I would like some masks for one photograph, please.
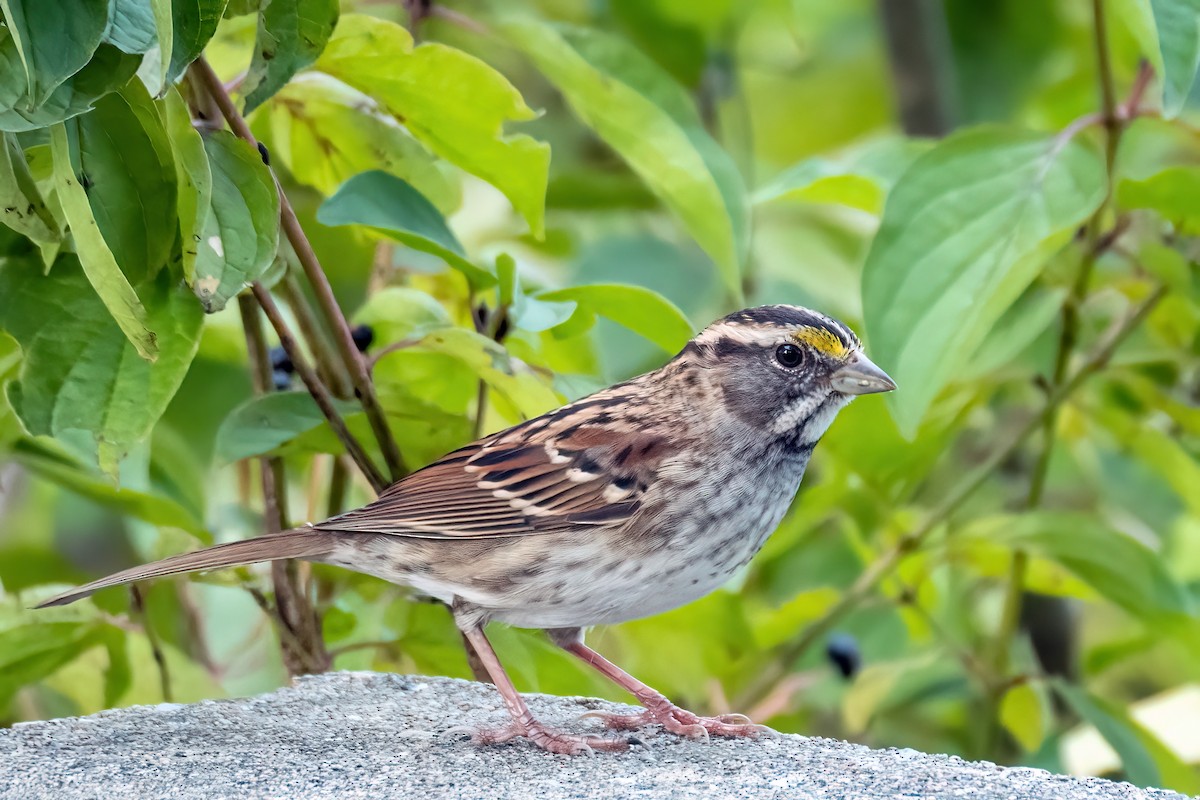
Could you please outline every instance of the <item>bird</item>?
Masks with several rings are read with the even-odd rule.
[[[301,559],[344,567],[381,578],[444,602],[500,693],[511,720],[503,725],[471,731],[474,742],[490,745],[523,737],[542,749],[563,755],[626,749],[631,741],[600,732],[581,734],[551,727],[535,717],[514,687],[483,631],[489,621],[546,631],[555,644],[590,665],[632,695],[644,709],[636,714],[594,713],[608,730],[634,731],[653,723],[672,733],[691,738],[759,736],[766,730],[738,713],[706,718],[679,707],[584,644],[585,629],[654,615],[689,603],[717,589],[752,559],[778,525],[795,496],[814,448],[839,411],[859,395],[893,391],[897,384],[865,355],[860,339],[844,324],[816,311],[794,305],[767,305],[734,312],[707,326],[662,367],[475,441],[404,477],[363,507],[288,531],[220,544],[118,572],[48,599],[38,607],[68,604],[103,588],[163,576],[286,559]]]

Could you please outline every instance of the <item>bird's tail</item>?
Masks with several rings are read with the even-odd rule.
[[[318,559],[332,553],[339,534],[306,527],[217,545],[197,551],[176,555],[151,563],[127,569],[83,585],[42,602],[36,608],[65,605],[85,597],[100,589],[156,577],[285,559]]]

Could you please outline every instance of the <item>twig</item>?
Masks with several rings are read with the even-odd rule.
[[[161,695],[164,703],[173,703],[173,698],[170,676],[169,667],[157,633],[153,628],[146,613],[144,593],[138,584],[129,584],[133,608],[140,620],[142,629],[147,639],[159,674]]]
[[[1042,410],[1029,418],[1007,444],[999,448],[954,488],[917,529],[903,536],[864,570],[853,584],[821,618],[808,626],[802,636],[779,649],[771,667],[763,672],[743,694],[736,706],[749,707],[766,687],[773,685],[793,662],[799,658],[842,617],[862,602],[905,556],[919,547],[929,535],[939,528],[990,476],[998,466],[1010,459],[1030,435],[1040,428],[1045,415],[1068,399],[1087,379],[1107,365],[1116,349],[1166,295],[1166,287],[1160,286],[1120,323],[1113,332],[1072,376],[1048,395]]]
[[[1123,121],[1118,113],[1114,78],[1108,42],[1107,23],[1103,0],[1092,0],[1094,27],[1094,38],[1101,93],[1102,117],[1108,133],[1106,150],[1108,171],[1110,175],[1115,161],[1117,143]]]
[[[271,570],[275,599],[274,607],[264,606],[277,621],[281,633],[284,661],[290,675],[314,672],[320,658],[315,651],[323,652],[323,644],[305,634],[312,626],[306,622],[315,613],[297,581],[294,562],[272,561]],[[251,370],[252,382],[256,395],[264,395],[271,390],[271,369],[267,347],[256,305],[250,296],[243,294],[238,297]],[[264,508],[264,527],[267,534],[287,529],[289,516],[286,507],[286,476],[282,459],[278,457],[260,457],[259,462]]]
[[[352,388],[344,365],[335,358],[330,346],[316,319],[312,308],[304,294],[294,274],[289,269],[277,287],[281,292],[292,312],[298,327],[313,356],[319,375],[329,386],[334,395],[347,400],[352,394]]]
[[[297,373],[314,399],[336,435],[346,448],[347,452],[370,482],[377,493],[387,486],[387,482],[358,441],[346,426],[345,422],[335,407],[329,391],[299,348],[273,298],[261,283],[255,282],[252,286],[254,296],[276,333],[284,350],[291,360]]]
[[[276,179],[280,202],[281,226],[300,262],[311,285],[319,307],[334,336],[335,342],[349,373],[355,392],[362,404],[393,480],[399,479],[405,472],[399,449],[388,425],[363,357],[354,342],[349,325],[337,302],[327,277],[285,193]],[[201,57],[193,65],[231,129],[238,137],[257,147],[257,142],[245,120],[237,110],[224,86],[205,58]]]

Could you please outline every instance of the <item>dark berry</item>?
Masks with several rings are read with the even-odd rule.
[[[273,372],[273,383],[275,391],[288,391],[291,387],[291,375],[286,371],[275,369]]]
[[[490,314],[487,304],[481,303],[472,309],[472,314],[473,322],[477,331],[481,332],[486,330]]]
[[[510,330],[510,326],[508,314],[504,313],[498,323],[494,337],[495,341],[499,342],[503,342]]]
[[[351,336],[355,345],[360,352],[364,352],[369,348],[373,341],[374,337],[373,329],[367,325],[360,325],[351,330]]]
[[[862,658],[858,643],[854,636],[846,633],[838,633],[830,636],[826,646],[826,656],[837,669],[844,679],[853,678],[861,668]]]
[[[285,351],[281,346],[272,347],[269,353],[270,362],[273,370],[279,372],[290,374],[294,372],[294,365],[292,361]]]
[[[262,142],[257,142],[257,148],[264,164],[270,166],[270,157],[268,149]]]

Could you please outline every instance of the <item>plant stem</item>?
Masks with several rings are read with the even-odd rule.
[[[291,676],[327,670],[323,664],[329,660],[319,633],[319,620],[302,587],[294,561],[275,561],[270,564],[275,598],[273,613],[280,629],[284,663]],[[256,395],[262,396],[271,390],[271,370],[266,342],[255,303],[248,295],[242,294],[238,299],[246,341],[253,385]],[[264,506],[264,526],[268,534],[287,529],[289,517],[286,506],[286,477],[282,457],[264,457],[259,459]]]
[[[294,274],[289,270],[278,286],[294,317],[301,334],[306,342],[316,364],[319,376],[326,382],[335,396],[342,399],[347,399],[353,394],[348,375],[343,364],[336,359],[328,341],[316,320],[313,310],[302,290]]]
[[[1107,184],[1105,197],[1088,222],[1086,248],[1070,292],[1063,305],[1060,334],[1049,387],[1053,391],[1063,384],[1078,341],[1079,331],[1079,310],[1087,297],[1090,280],[1097,260],[1102,251],[1111,246],[1124,230],[1118,223],[1109,234],[1101,234],[1113,190],[1113,172],[1120,138],[1127,123],[1136,113],[1150,76],[1149,65],[1142,63],[1128,100],[1122,107],[1117,104],[1107,36],[1107,26],[1103,0],[1093,0],[1094,38],[1102,108],[1098,116],[1104,126]],[[1028,552],[1018,547],[1012,555],[1000,622],[991,649],[991,659],[997,683],[988,688],[986,703],[986,756],[990,753],[1000,733],[999,706],[1006,688],[1010,661],[1010,644],[1020,628],[1029,560]],[[1044,496],[1050,463],[1054,455],[1060,407],[1056,405],[1046,408],[1042,422],[1041,448],[1031,474],[1025,508],[1030,511],[1040,506]]]
[[[173,703],[173,697],[170,676],[169,667],[157,633],[153,628],[146,612],[144,592],[138,584],[134,583],[129,586],[132,598],[133,609],[141,621],[141,628],[147,639],[159,674],[161,695],[163,703]]]
[[[1110,175],[1114,164],[1119,136],[1123,121],[1118,113],[1117,107],[1114,78],[1108,42],[1107,23],[1103,0],[1092,0],[1094,27],[1094,38],[1101,96],[1103,122],[1107,131],[1106,150],[1108,170]]]
[[[280,202],[281,228],[291,244],[311,285],[319,307],[334,337],[335,343],[346,366],[356,394],[362,404],[393,480],[397,480],[405,474],[402,457],[379,402],[364,359],[354,343],[349,325],[337,302],[327,277],[281,185],[276,181]],[[193,64],[232,131],[240,138],[257,147],[257,142],[245,120],[237,110],[224,86],[205,59],[201,57]]]
[[[743,707],[753,705],[764,688],[772,686],[792,663],[804,655],[814,643],[847,613],[861,603],[907,554],[915,550],[990,477],[997,467],[1008,460],[1041,425],[1047,411],[1062,404],[1091,376],[1105,367],[1120,344],[1145,318],[1166,294],[1165,287],[1160,286],[1132,312],[1128,315],[1069,379],[1048,395],[1042,410],[1029,418],[1007,444],[997,449],[978,467],[957,484],[916,530],[905,535],[867,567],[839,599],[821,618],[810,624],[801,637],[779,648],[772,666],[764,671],[741,695],[736,705]]]
[[[254,296],[274,329],[284,350],[292,361],[296,370],[336,435],[346,448],[347,452],[370,482],[376,493],[387,487],[387,481],[370,459],[362,446],[349,430],[334,404],[328,389],[320,379],[299,348],[271,295],[260,283],[255,282],[252,287]]]

